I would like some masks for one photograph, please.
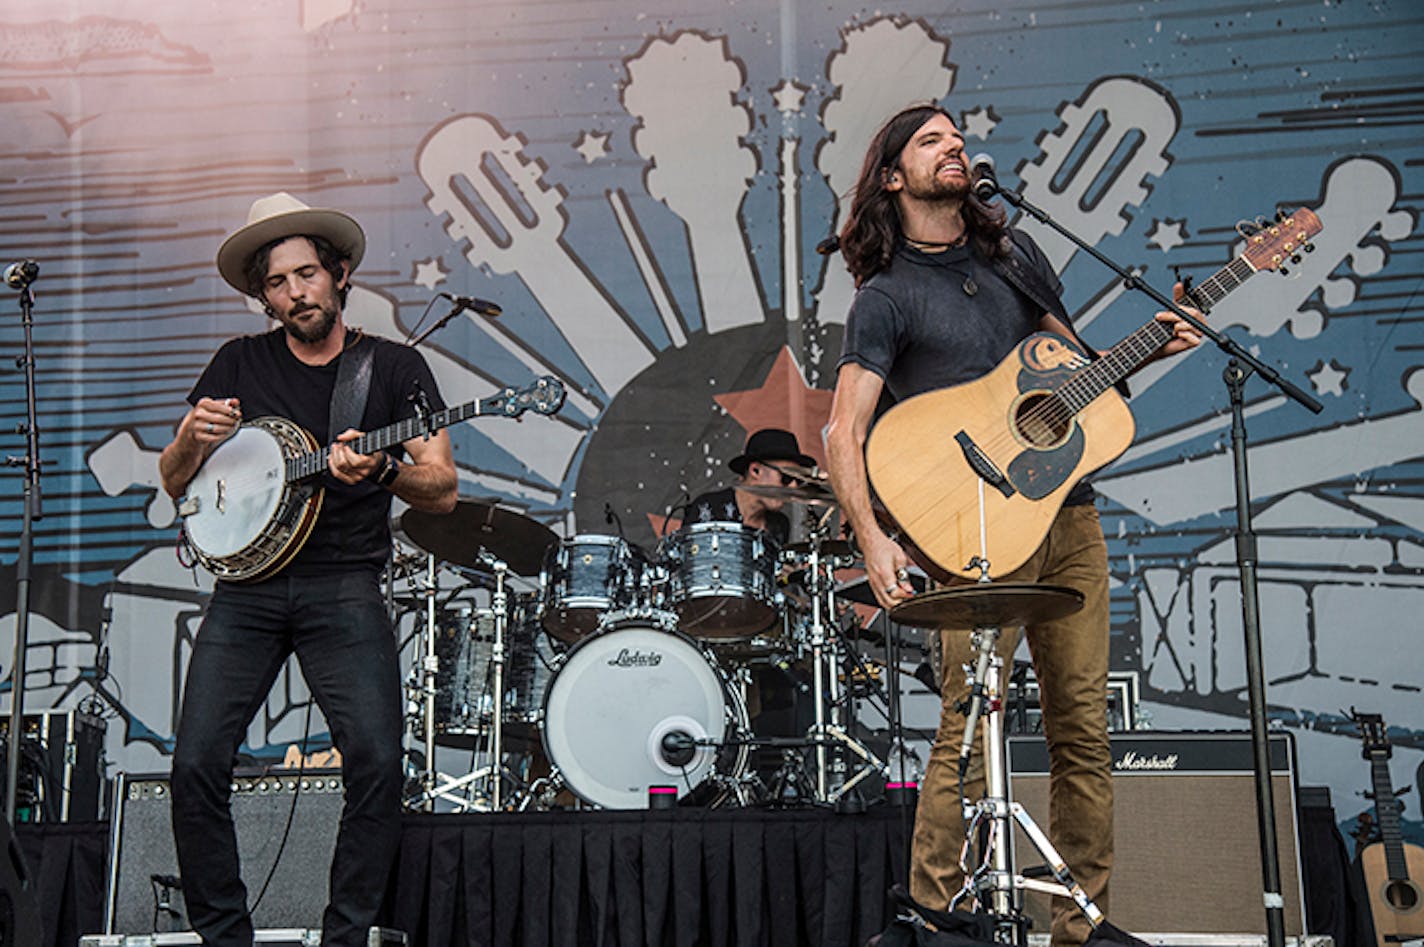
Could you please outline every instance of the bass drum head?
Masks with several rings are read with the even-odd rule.
[[[718,753],[716,746],[696,746],[685,763],[670,759],[662,741],[670,734],[721,741],[728,726],[728,703],[721,677],[696,646],[679,634],[636,625],[605,632],[579,642],[556,671],[547,691],[544,704],[544,745],[551,762],[558,768],[568,788],[585,801],[609,809],[646,809],[649,786],[675,786],[680,797],[715,772]]]

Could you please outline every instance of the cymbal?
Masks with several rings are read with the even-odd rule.
[[[891,621],[905,625],[942,628],[1011,627],[1061,618],[1079,611],[1083,606],[1083,595],[1074,589],[1044,584],[991,582],[960,586],[923,593],[897,605],[890,612]]]
[[[855,552],[848,541],[839,539],[826,539],[817,544],[821,556],[849,557],[854,556]],[[798,555],[809,555],[812,547],[810,541],[798,541],[789,543],[782,547],[782,551]]]
[[[479,557],[481,549],[505,562],[512,573],[524,576],[537,575],[541,569],[545,550],[557,539],[552,530],[537,521],[491,502],[461,499],[449,514],[436,514],[408,508],[401,516],[401,528],[413,543],[445,562],[480,570],[489,568]]]
[[[737,485],[735,489],[759,496],[821,506],[834,506],[837,502],[833,493],[826,487],[814,484],[787,486],[749,484],[747,485]]]

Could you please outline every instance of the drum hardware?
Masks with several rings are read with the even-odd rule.
[[[840,660],[845,645],[837,624],[834,572],[838,562],[836,556],[824,554],[827,524],[833,510],[827,510],[825,514],[811,519],[804,571],[811,608],[807,626],[812,675],[812,695],[815,718],[808,735],[815,747],[815,798],[822,803],[839,804],[851,790],[873,772],[886,772],[885,764],[845,730],[841,716],[844,709],[840,687]],[[847,750],[862,760],[854,774],[849,776]]]
[[[1084,597],[1075,590],[1059,586],[990,582],[986,567],[979,583],[939,590],[901,603],[891,610],[891,620],[918,626],[973,628],[971,639],[977,659],[966,675],[971,688],[959,763],[961,782],[968,767],[975,731],[982,716],[984,724],[982,737],[985,765],[985,795],[977,801],[962,800],[966,829],[960,861],[965,883],[949,904],[951,911],[967,899],[987,904],[1000,938],[1006,942],[1019,942],[1027,926],[1022,910],[1022,891],[1029,890],[1070,898],[1095,930],[1105,921],[1104,915],[1083,891],[1048,838],[1018,802],[1012,802],[1009,787],[1003,680],[1003,659],[996,651],[1002,627],[1041,622],[1063,617],[1081,609]],[[1015,870],[1010,828],[1016,822],[1044,860],[1054,882],[1025,877]],[[985,838],[977,867],[969,867],[971,847],[979,837]]]

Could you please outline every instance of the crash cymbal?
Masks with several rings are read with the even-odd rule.
[[[492,502],[461,499],[449,514],[436,514],[408,508],[401,516],[401,528],[414,544],[446,562],[475,569],[487,569],[480,557],[481,549],[505,562],[512,573],[524,576],[537,575],[541,569],[545,551],[557,538],[551,529],[536,521]]]
[[[837,502],[833,493],[826,487],[815,484],[788,486],[749,484],[747,485],[737,485],[735,489],[759,496],[821,506],[834,506]]]
[[[846,540],[834,539],[823,540],[817,544],[821,556],[848,557],[856,555],[850,543]],[[808,555],[811,551],[811,543],[807,541],[798,541],[789,543],[782,547],[783,552],[791,553],[797,555]]]
[[[990,582],[959,586],[923,593],[897,605],[890,612],[891,620],[902,625],[942,628],[1012,627],[1056,619],[1075,613],[1083,607],[1083,595],[1074,589],[1044,584]]]
[[[815,468],[805,467],[790,463],[778,462],[771,466],[778,471],[794,477],[803,482],[829,485],[829,478],[827,474]]]

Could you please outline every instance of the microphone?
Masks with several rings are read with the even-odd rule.
[[[494,302],[473,297],[455,295],[441,291],[439,296],[448,300],[456,306],[450,315],[454,315],[462,311],[472,311],[490,318],[501,316],[502,308]]]
[[[986,153],[980,153],[972,158],[970,170],[973,194],[981,201],[988,201],[1001,191],[996,177],[994,160]]]
[[[182,883],[180,878],[174,875],[162,874],[152,874],[150,877],[151,882],[170,889],[182,890]]]
[[[26,260],[16,262],[7,267],[4,272],[4,283],[12,289],[21,289],[29,285],[38,277],[39,267],[34,260]]]
[[[819,242],[815,248],[816,253],[820,255],[827,256],[838,252],[840,245],[840,241],[838,235],[832,234]]]
[[[961,742],[958,769],[962,776],[967,770],[971,757],[976,726],[983,711],[986,698],[985,678],[993,651],[993,641],[986,636],[980,643],[974,673],[964,734]]]
[[[664,735],[660,742],[660,748],[663,759],[671,766],[684,767],[694,759],[696,751],[696,742],[690,734],[683,730],[673,730]]]

